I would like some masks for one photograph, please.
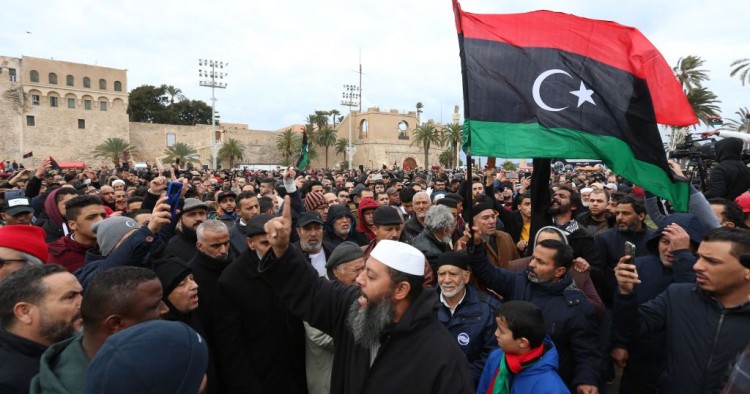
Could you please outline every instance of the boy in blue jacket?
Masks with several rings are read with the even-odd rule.
[[[495,334],[500,348],[491,353],[484,367],[476,393],[481,394],[569,393],[569,390],[557,373],[558,355],[552,340],[545,336],[546,326],[541,310],[532,303],[523,301],[509,301],[497,308],[495,312],[497,327]]]

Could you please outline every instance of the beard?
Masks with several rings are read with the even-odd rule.
[[[384,332],[386,327],[392,322],[394,309],[390,301],[388,296],[384,296],[381,301],[374,303],[369,301],[365,308],[360,309],[357,299],[351,304],[347,320],[348,325],[352,332],[355,343],[368,348],[380,344],[380,338]]]
[[[318,240],[313,246],[310,242],[306,242],[301,239],[300,238],[299,244],[302,251],[309,254],[314,254],[319,253],[322,247],[322,245]]]
[[[441,285],[441,290],[444,297],[449,298],[455,297],[456,295],[461,294],[465,287],[466,286],[464,282],[459,282],[452,291],[448,291],[444,290]]]
[[[49,321],[42,318],[39,329],[40,336],[54,343],[56,343],[69,338],[81,330],[76,328],[74,324],[81,316],[79,311],[70,321],[61,320],[53,321]],[[42,316],[44,316],[43,312]]]
[[[545,283],[550,282],[552,281],[552,277],[546,277],[548,278],[542,277],[537,275],[533,269],[527,268],[527,277],[530,282],[539,284],[541,283]]]

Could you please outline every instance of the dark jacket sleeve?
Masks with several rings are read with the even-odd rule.
[[[479,382],[481,376],[485,365],[491,352],[498,348],[497,340],[495,336],[496,324],[494,316],[494,311],[500,304],[489,295],[485,306],[490,309],[489,318],[485,323],[483,331],[483,349],[480,356],[470,364],[472,375],[474,382]]]
[[[42,183],[42,179],[35,176],[32,176],[27,183],[24,193],[26,197],[30,199],[36,196],[40,193]]]
[[[148,191],[145,195],[141,208],[150,211],[152,211],[156,204],[160,196],[161,195],[154,194]]]
[[[474,247],[474,252],[469,254],[471,268],[473,273],[491,290],[506,298],[514,292],[516,272],[497,267],[491,264],[487,258],[486,251],[482,243]]]
[[[287,195],[291,198],[290,199],[292,212],[292,224],[293,228],[297,228],[297,222],[299,217],[301,213],[305,211],[304,205],[302,201],[299,189]],[[294,230],[290,236],[290,241],[291,243],[299,241],[299,234]]]
[[[340,320],[346,315],[351,304],[356,298],[360,291],[357,287],[347,286],[335,281],[331,281],[319,276],[316,270],[307,261],[301,251],[297,248],[290,246],[284,255],[277,257],[273,254],[273,250],[269,250],[259,266],[259,272],[262,278],[267,281],[289,308],[292,314],[329,335],[334,336],[334,330]]]
[[[704,194],[706,199],[717,198],[715,197],[727,198],[726,193],[727,189],[726,180],[726,175],[724,169],[721,165],[713,167],[710,171],[709,176],[710,180],[707,185],[708,189]]]
[[[575,362],[575,367],[573,377],[571,384],[574,387],[580,385],[599,385],[600,368],[599,365],[601,358],[598,346],[597,322],[593,308],[586,304],[578,307],[583,308],[582,313],[577,313],[577,318],[573,320],[574,327],[569,331],[571,335],[570,340],[570,344]]]
[[[674,283],[691,283],[695,282],[696,276],[693,267],[697,259],[689,249],[684,249],[673,251],[674,260],[672,265],[674,278]]]
[[[659,295],[655,298],[643,304],[639,308],[637,298],[635,294],[623,295],[618,292],[615,295],[613,325],[618,334],[630,339],[637,338],[662,330],[666,326],[667,298],[668,290]]]

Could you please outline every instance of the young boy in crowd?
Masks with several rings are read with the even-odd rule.
[[[552,341],[545,335],[546,327],[541,310],[532,303],[523,301],[510,301],[497,308],[495,312],[497,327],[495,334],[500,348],[491,353],[486,363],[476,391],[477,394],[512,394],[535,393],[566,393],[570,392],[558,374],[558,354]]]

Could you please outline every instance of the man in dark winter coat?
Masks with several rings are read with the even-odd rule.
[[[97,245],[96,235],[91,228],[93,224],[106,218],[106,212],[100,197],[89,195],[75,196],[65,204],[67,223],[70,233],[49,244],[50,257],[48,263],[60,264],[70,272],[74,272],[84,264],[87,251]]]
[[[571,247],[559,241],[550,239],[542,241],[533,250],[533,257],[526,271],[516,272],[492,266],[487,259],[483,241],[476,230],[474,236],[475,250],[470,254],[472,271],[491,289],[503,297],[507,301],[513,300],[530,301],[542,309],[547,327],[547,332],[557,347],[559,354],[559,375],[571,389],[579,394],[596,393],[599,382],[599,368],[598,364],[600,353],[597,348],[598,340],[596,329],[597,324],[594,310],[582,291],[576,288],[568,272],[571,267],[574,253]]]
[[[181,211],[179,221],[180,231],[170,239],[165,251],[165,255],[173,255],[179,257],[184,261],[189,261],[197,254],[196,245],[197,240],[196,233],[197,227],[202,223],[207,220],[207,205],[203,202],[194,198],[187,198]]]
[[[321,279],[296,248],[289,247],[289,236],[292,230],[290,209],[285,208],[282,217],[274,219],[265,225],[272,248],[265,256],[259,268],[261,275],[281,297],[293,313],[334,338],[335,356],[331,384],[331,393],[472,393],[473,387],[466,358],[448,332],[436,318],[437,294],[432,291],[422,291],[424,268],[424,256],[413,247],[392,240],[380,240],[367,261],[365,270],[357,279],[358,288]]]
[[[251,218],[246,228],[248,249],[226,268],[219,278],[216,290],[216,345],[221,385],[225,393],[305,393],[307,389],[305,366],[304,328],[301,320],[294,317],[268,283],[258,275],[258,264],[270,248],[264,228],[265,223],[272,219],[271,215],[261,214]]]
[[[636,297],[639,305],[651,300],[660,294],[673,283],[694,283],[695,274],[692,268],[697,260],[693,253],[704,238],[705,231],[698,218],[691,214],[678,213],[667,216],[662,226],[647,242],[648,255],[636,258],[635,263],[641,282],[637,287]],[[624,369],[622,377],[621,386],[625,392],[657,391],[658,380],[664,358],[664,346],[666,339],[663,332],[657,333],[651,337],[630,341],[613,331],[611,356],[617,365]]]
[[[440,255],[452,250],[450,245],[451,237],[456,226],[455,220],[449,208],[441,205],[433,205],[427,212],[424,219],[424,223],[425,227],[422,232],[411,240],[410,244],[423,253],[427,259],[433,271],[435,271],[437,260]]]
[[[747,191],[750,187],[750,169],[741,160],[743,141],[738,138],[726,138],[715,143],[716,158],[719,164],[713,167],[709,174],[710,181],[705,195],[707,199],[718,197],[725,198],[732,201],[738,196]]]
[[[368,244],[368,240],[366,235],[356,230],[355,225],[356,221],[354,216],[347,207],[339,204],[329,208],[327,220],[325,221],[323,241],[326,248],[332,250],[345,241],[349,241],[354,242],[361,246]]]
[[[635,265],[630,264],[630,256],[622,257],[615,270],[618,288],[614,311],[614,325],[620,334],[632,340],[648,337],[662,331],[666,333],[665,354],[666,358],[658,384],[660,393],[719,393],[731,365],[750,340],[750,303],[746,302],[750,290],[750,262],[742,261],[750,252],[750,230],[720,227],[708,232],[698,249],[698,259],[693,266],[697,282],[673,284],[655,298],[639,306],[636,285],[641,282]]]

